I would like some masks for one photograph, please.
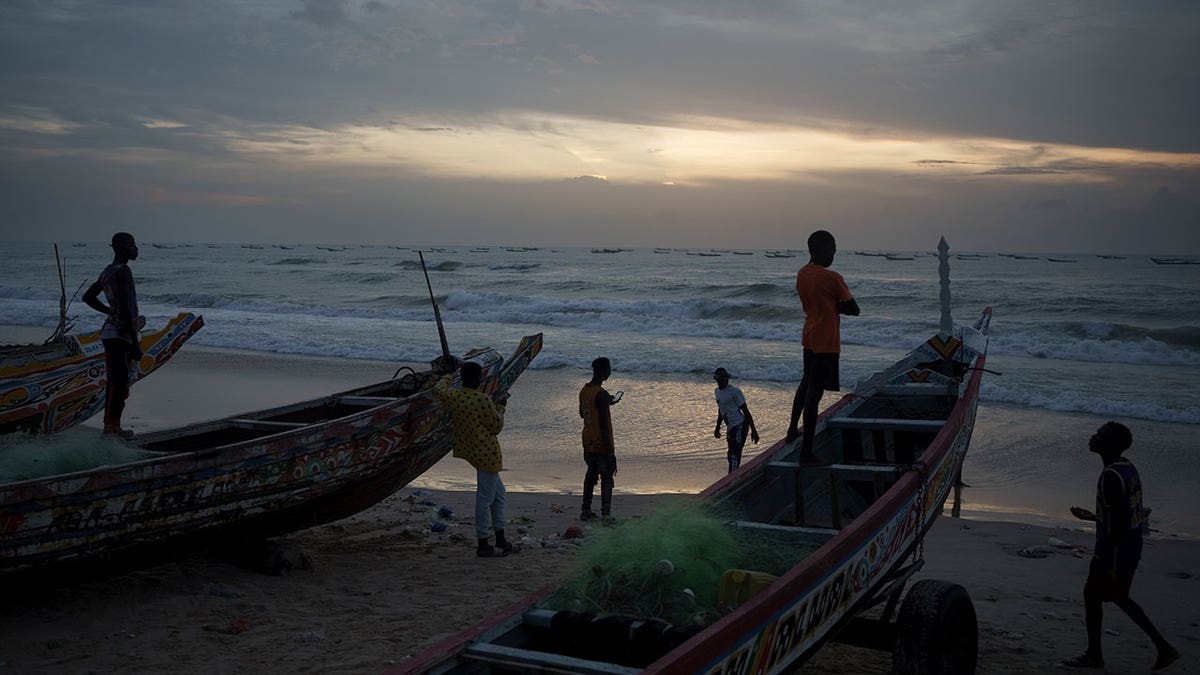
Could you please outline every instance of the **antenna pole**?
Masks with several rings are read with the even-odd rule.
[[[428,289],[431,302],[433,306],[434,313],[439,335],[443,358],[447,362],[451,359],[446,336],[438,305],[434,297],[422,252],[418,250],[418,253]]]
[[[66,311],[65,281],[62,263],[57,244],[55,242],[54,247],[60,283],[60,316],[58,325],[52,336],[47,342],[55,340],[61,337],[66,331],[67,318]]]

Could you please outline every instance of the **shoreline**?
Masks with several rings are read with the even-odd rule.
[[[1092,505],[1099,466],[1086,451],[1086,438],[1106,417],[1079,413],[1062,413],[984,401],[980,406],[972,445],[964,466],[964,518],[1070,528],[1081,524],[1068,514],[1070,505]],[[168,428],[322,396],[392,377],[398,366],[420,364],[260,352],[186,344],[164,367],[133,387],[124,418],[135,433]],[[614,413],[614,427],[621,464],[615,489],[618,494],[692,494],[703,489],[725,474],[724,442],[712,439],[711,379],[696,377],[615,373],[611,388],[627,390],[626,400]],[[586,372],[555,368],[527,370],[515,385],[501,441],[505,457],[504,479],[510,489],[552,494],[568,494],[579,489],[583,476],[574,399]],[[1136,434],[1132,457],[1147,487],[1147,506],[1154,508],[1154,537],[1200,539],[1200,499],[1187,487],[1200,481],[1200,466],[1188,456],[1194,425],[1129,421]],[[741,381],[763,437],[761,445],[746,444],[744,462],[781,436],[791,403],[791,384]],[[446,490],[472,490],[476,476],[467,464],[448,456],[414,481],[412,486]],[[45,339],[41,328],[0,326],[0,342]],[[79,425],[87,430],[100,428],[100,415]],[[828,396],[825,405],[839,397]]]

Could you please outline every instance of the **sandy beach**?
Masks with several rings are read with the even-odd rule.
[[[561,536],[577,522],[579,490],[570,462],[532,479],[523,465],[537,454],[502,437],[509,466],[508,530],[524,545],[518,556],[482,560],[473,554],[471,471],[464,462],[450,458],[385,501],[353,517],[282,538],[303,550],[313,566],[281,576],[262,575],[201,553],[173,563],[105,580],[47,589],[8,588],[0,614],[0,672],[41,673],[380,672],[446,636],[470,626],[554,581],[594,530],[588,523],[580,540]],[[1093,535],[1086,526],[1051,527],[983,519],[976,513],[971,519],[940,518],[927,539],[922,577],[961,583],[972,596],[980,621],[980,673],[1044,673],[1085,647],[1081,591]],[[131,427],[141,431],[257,408],[346,388],[388,376],[396,365],[358,361],[284,357],[193,348],[134,389],[127,415]],[[1150,540],[1132,594],[1185,656],[1170,672],[1200,672],[1200,578],[1200,541],[1158,535]],[[1147,673],[1155,655],[1149,642],[1119,610],[1109,607],[1105,623],[1108,673]],[[887,673],[890,654],[830,644],[805,666],[804,673]],[[632,478],[621,481],[640,466],[634,461],[619,473],[615,512],[627,521],[647,512],[658,500],[687,499],[685,494],[653,494]],[[530,384],[561,376],[534,371],[514,391],[515,400],[539,401]],[[562,415],[561,411],[532,410],[509,418],[513,427],[540,416]],[[430,530],[441,505],[454,511],[443,533]],[[695,458],[705,471],[720,472],[716,455]],[[557,485],[529,491],[522,485],[542,485],[563,473]],[[91,433],[95,419],[80,432]]]
[[[355,517],[286,537],[309,555],[314,567],[279,576],[262,575],[204,555],[107,580],[35,592],[10,589],[0,616],[0,668],[13,673],[116,673],[307,672],[378,673],[446,636],[477,623],[552,581],[596,526],[586,525],[583,539],[565,540],[560,535],[577,523],[575,497],[529,493],[509,493],[508,526],[526,543],[519,554],[497,560],[473,556],[472,493],[406,489]],[[980,673],[1033,673],[1054,670],[1059,659],[1082,651],[1084,642],[1081,594],[1091,533],[1008,523],[942,518],[927,537],[924,568],[918,577],[950,580],[964,586],[972,596],[979,621]],[[1167,539],[1150,541],[1132,593],[1185,656],[1169,672],[1200,671],[1200,592],[1200,542]],[[1106,620],[1107,673],[1147,673],[1155,655],[1149,642],[1127,618],[1110,607]],[[820,651],[803,671],[817,673],[888,673],[889,654],[834,644]],[[659,496],[618,494],[616,507],[630,518],[651,508]],[[437,507],[420,505],[425,500],[450,507],[456,513],[443,533],[429,530]],[[1022,549],[1042,557],[1023,557]]]

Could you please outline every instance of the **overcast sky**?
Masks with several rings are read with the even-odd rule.
[[[843,248],[929,249],[943,233],[960,250],[1200,253],[1200,2],[1059,0],[745,2],[560,0],[461,2],[454,0],[308,0],[176,2],[172,0],[5,0],[0,5],[0,240],[105,240],[117,228],[132,231],[142,241],[316,242],[442,244],[803,247],[809,230],[832,229]]]

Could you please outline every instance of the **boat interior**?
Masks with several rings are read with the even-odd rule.
[[[61,359],[78,353],[78,343],[73,339],[62,339],[39,344],[32,344],[0,345],[0,366],[18,368],[33,364]]]
[[[909,395],[880,392],[855,401],[819,423],[814,438],[814,452],[819,462],[799,464],[799,441],[769,460],[752,478],[721,497],[716,503],[735,516],[734,525],[778,532],[779,536],[807,538],[817,545],[835,536],[877,501],[931,445],[957,402],[957,397],[944,393],[916,393]]]
[[[430,371],[414,372],[406,368],[409,372],[396,378],[333,395],[285,406],[139,436],[136,443],[144,450],[165,453],[187,452],[224,446],[262,438],[280,433],[346,418],[382,405],[394,403],[417,393],[429,378]]]

